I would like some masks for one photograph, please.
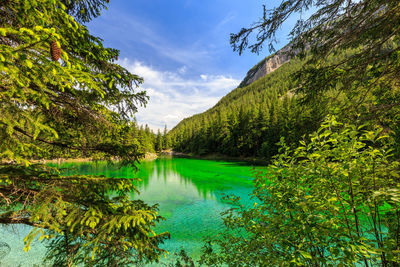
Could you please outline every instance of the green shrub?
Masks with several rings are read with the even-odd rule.
[[[254,205],[249,209],[243,205],[239,205],[225,213],[223,218],[227,229],[217,237],[211,238],[205,247],[201,262],[210,265],[227,264],[231,266],[330,266],[379,265],[386,266],[400,263],[399,242],[400,216],[399,201],[399,163],[391,158],[391,151],[386,148],[387,138],[380,129],[366,130],[366,126],[344,125],[336,121],[334,116],[327,118],[318,131],[312,134],[308,142],[301,141],[299,146],[295,149],[288,148],[282,139],[280,153],[266,171],[257,174],[254,181],[255,187],[253,194]],[[232,197],[232,202],[239,202],[236,198]]]

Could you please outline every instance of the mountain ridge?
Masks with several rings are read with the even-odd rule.
[[[296,58],[289,59],[285,50],[280,50],[275,54],[258,63],[246,77],[243,84],[252,80],[255,81],[242,87],[237,87],[223,97],[212,108],[184,119],[177,124],[169,133],[173,146],[174,151],[189,153],[196,155],[218,154],[236,157],[254,157],[268,159],[277,153],[279,140],[281,136],[291,144],[296,142],[304,135],[315,129],[319,119],[318,115],[315,109],[304,108],[297,104],[297,96],[289,92],[296,87],[296,80],[292,79],[294,74],[303,66],[304,60]],[[257,72],[265,75],[256,76]]]
[[[238,86],[225,95],[221,97],[221,98],[215,105],[208,109],[201,112],[182,119],[176,126],[171,129],[172,130],[180,126],[179,125],[183,122],[195,117],[201,116],[202,115],[217,108],[223,102],[225,98],[233,93],[240,88],[244,88],[248,86],[271,73],[278,69],[284,64],[290,61],[291,57],[289,53],[290,53],[290,45],[288,44],[279,50],[275,53],[266,57],[250,69],[247,73],[245,77]]]
[[[290,45],[286,45],[286,46],[279,50],[275,53],[265,58],[248,71],[245,77],[239,85],[238,88],[244,87],[252,83],[274,71],[287,62],[292,58],[289,54],[290,49]]]

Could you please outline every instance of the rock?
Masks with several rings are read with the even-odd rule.
[[[240,87],[244,87],[248,85],[270,73],[277,69],[282,65],[290,60],[290,56],[289,51],[291,47],[287,45],[276,53],[272,55],[267,57],[250,70],[248,72],[246,76],[239,86]]]

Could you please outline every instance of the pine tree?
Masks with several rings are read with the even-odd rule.
[[[158,152],[162,150],[163,148],[163,137],[159,129],[158,129],[155,142],[155,150]]]
[[[137,92],[135,87],[143,81],[137,76],[111,61],[119,54],[118,50],[104,47],[101,39],[91,35],[86,27],[79,23],[97,17],[109,1],[99,0],[85,1],[81,0],[65,1],[12,0],[0,2],[0,165],[0,225],[26,224],[34,227],[26,239],[26,249],[30,249],[31,242],[37,237],[50,239],[49,259],[57,266],[88,264],[92,266],[111,266],[133,264],[145,260],[156,261],[164,251],[157,246],[168,234],[156,234],[151,230],[161,218],[157,213],[157,207],[148,205],[138,200],[131,200],[130,193],[136,191],[132,180],[85,176],[61,177],[57,170],[33,162],[32,159],[77,156],[98,156],[104,159],[119,159],[122,164],[134,164],[142,155],[136,143],[125,142],[130,127],[129,118],[136,110],[136,103],[145,103],[147,99],[145,92]],[[52,44],[62,49],[51,54],[50,48]],[[110,106],[118,107],[117,111],[109,110]],[[59,52],[61,58],[55,62]]]
[[[171,143],[170,138],[168,134],[167,125],[165,125],[163,133],[163,150],[169,149],[171,147]]]

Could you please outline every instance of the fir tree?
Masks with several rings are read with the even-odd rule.
[[[131,200],[130,193],[136,191],[132,180],[85,176],[61,177],[58,171],[43,165],[34,163],[31,159],[77,156],[98,156],[104,159],[119,159],[122,164],[133,164],[143,155],[136,142],[127,142],[127,134],[132,126],[128,119],[136,110],[136,104],[144,104],[147,99],[145,92],[136,92],[136,87],[143,80],[111,61],[119,55],[119,50],[104,47],[101,39],[91,35],[88,29],[78,21],[88,21],[99,14],[109,1],[101,0],[84,1],[80,0],[68,1],[14,0],[0,2],[0,161],[0,197],[1,205],[0,224],[26,224],[34,227],[25,240],[27,251],[35,237],[50,239],[51,247],[47,257],[56,265],[67,266],[86,264],[93,266],[113,266],[157,260],[164,251],[157,246],[167,235],[154,233],[151,229],[161,218],[157,213],[157,207],[148,205],[138,200]],[[55,61],[60,54],[61,59]]]

